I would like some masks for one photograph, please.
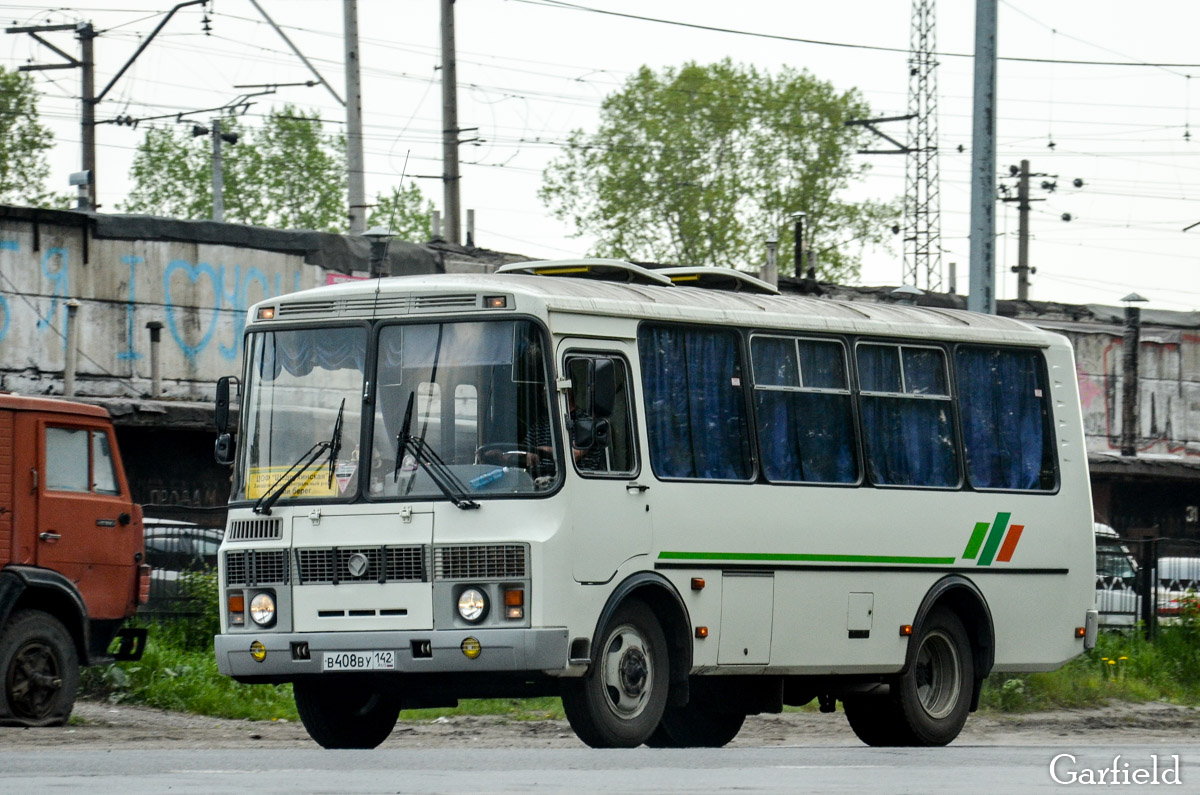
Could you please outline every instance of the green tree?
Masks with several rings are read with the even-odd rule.
[[[599,128],[594,134],[575,129],[561,155],[546,168],[540,198],[559,219],[573,223],[577,234],[596,238],[595,255],[692,265],[755,266],[765,260],[765,240],[775,234],[786,252],[793,244],[792,213],[805,212],[805,250],[817,253],[819,278],[845,282],[857,276],[863,245],[886,245],[885,234],[898,213],[897,202],[851,201],[844,197],[847,188],[864,175],[868,167],[854,160],[862,130],[845,126],[846,120],[869,117],[869,110],[856,90],[841,92],[807,72],[786,68],[774,75],[725,60],[708,66],[691,63],[658,74],[644,66],[602,104]],[[791,271],[790,258],[781,257],[781,271]]]
[[[53,146],[53,135],[38,119],[36,90],[30,76],[0,66],[0,203],[62,208],[68,206],[70,200],[66,195],[53,193],[46,188],[49,170],[46,154]]]
[[[370,210],[367,221],[368,228],[381,227],[391,230],[397,238],[414,242],[423,242],[429,238],[430,216],[434,208],[432,201],[427,200],[416,183],[410,182],[406,188],[394,187],[389,194],[377,194],[374,206]]]
[[[301,229],[345,233],[348,228],[345,142],[343,136],[324,134],[318,112],[304,112],[289,105],[269,113],[260,128],[250,128],[234,118],[222,119],[222,132],[238,134],[238,143],[222,145],[223,198],[226,222],[290,229]],[[129,212],[192,219],[212,218],[212,136],[193,136],[190,129],[150,129],[138,147],[131,169],[132,190],[120,209]],[[398,225],[393,227],[401,237],[416,229],[409,218],[421,208],[420,190],[414,185],[389,197],[376,196],[376,205],[397,208]],[[423,222],[410,240],[422,240],[427,223]]]

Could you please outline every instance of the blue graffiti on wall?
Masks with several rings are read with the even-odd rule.
[[[48,248],[43,258],[41,266],[42,274],[52,284],[51,303],[49,312],[38,320],[36,326],[40,332],[44,332],[52,323],[61,299],[65,316],[66,312],[65,303],[70,294],[69,282],[68,255],[68,249],[61,247]],[[67,318],[63,317],[61,335],[64,352],[67,344],[67,336],[66,332]],[[53,271],[48,267],[52,258],[58,258],[58,268]]]
[[[10,316],[8,303],[6,297],[0,293],[0,310],[3,314],[3,322],[0,326],[0,342],[6,337],[10,323]],[[6,240],[0,240],[0,251],[19,251],[19,245],[16,241]]]
[[[135,298],[135,278],[136,266],[144,262],[144,258],[137,256],[122,256],[122,262],[129,265],[130,270],[129,281],[129,297],[126,305],[127,321],[127,350],[117,353],[117,360],[136,360],[142,358],[142,354],[135,352],[133,347],[134,333]]]
[[[217,268],[205,262],[193,264],[184,260],[173,260],[166,269],[163,282],[168,328],[179,347],[188,359],[195,360],[210,344],[216,331],[221,310],[233,312],[233,333],[230,345],[218,343],[218,352],[226,360],[235,360],[240,350],[240,341],[245,328],[246,312],[252,302],[282,294],[282,274],[276,274],[273,293],[267,276],[257,268],[251,266],[244,271],[239,264],[228,271],[224,265]],[[189,342],[182,327],[183,321],[176,315],[183,310],[178,307],[172,292],[172,277],[179,272],[190,284],[197,285],[203,278],[208,280],[213,290],[214,302],[206,329],[194,344]],[[293,274],[293,292],[301,288],[299,271]],[[250,291],[255,284],[262,292],[251,301]]]

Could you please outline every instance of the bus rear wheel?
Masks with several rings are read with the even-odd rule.
[[[971,648],[961,620],[950,610],[939,608],[930,613],[917,639],[918,647],[912,666],[892,684],[889,696],[844,699],[844,708],[851,727],[862,741],[873,746],[944,746],[957,737],[965,723],[970,707],[974,670]]]
[[[0,719],[26,726],[48,726],[65,725],[72,711],[79,677],[79,663],[75,646],[67,630],[59,620],[48,614],[34,609],[14,613],[0,637],[0,683],[3,687],[0,706]]]
[[[400,697],[374,683],[351,678],[334,680],[318,679],[297,680],[293,685],[293,693],[298,713],[310,737],[322,747],[330,749],[371,749],[377,747],[390,735],[397,721],[400,709]]]
[[[629,600],[618,609],[601,632],[590,670],[583,678],[562,682],[562,699],[564,711],[575,733],[587,745],[598,748],[635,747],[647,741],[659,725],[665,708],[669,676],[666,640],[658,620],[648,606],[637,600]]]

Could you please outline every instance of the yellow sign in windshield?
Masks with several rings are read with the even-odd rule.
[[[328,465],[313,465],[289,485],[280,496],[284,498],[305,498],[334,497],[338,496],[338,483],[329,484]],[[246,499],[258,499],[280,480],[289,471],[289,467],[274,467],[250,468],[246,484]]]

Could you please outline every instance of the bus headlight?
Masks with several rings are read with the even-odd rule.
[[[250,616],[255,623],[261,626],[268,626],[274,621],[276,608],[274,598],[268,593],[262,592],[254,596],[250,604]]]
[[[480,621],[487,613],[487,602],[485,596],[480,590],[473,588],[468,588],[459,595],[457,606],[459,614],[464,620],[474,623]]]

